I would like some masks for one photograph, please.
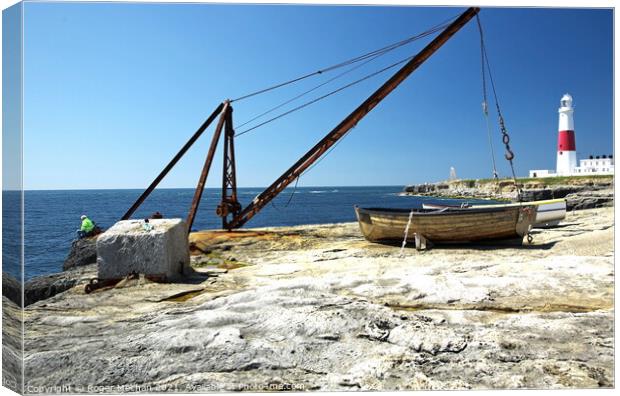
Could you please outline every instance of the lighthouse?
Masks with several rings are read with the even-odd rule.
[[[529,171],[529,177],[533,178],[540,177],[571,176],[614,175],[614,159],[612,154],[606,155],[590,155],[588,159],[579,159],[579,167],[577,163],[576,148],[573,115],[574,109],[572,104],[573,98],[567,93],[561,99],[560,109],[558,109],[559,117],[559,126],[556,165],[556,170],[537,169]]]
[[[577,166],[576,148],[573,115],[574,110],[572,104],[572,96],[567,93],[561,99],[561,105],[558,110],[559,114],[559,129],[558,136],[557,159],[556,172],[559,176],[572,174]]]

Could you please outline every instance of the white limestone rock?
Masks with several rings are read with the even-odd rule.
[[[144,220],[126,220],[118,222],[99,237],[97,241],[97,255],[98,275],[99,279],[113,279],[122,278],[133,272],[170,279],[180,276],[189,269],[189,251],[187,234],[185,221],[178,219],[153,219],[148,222],[153,228],[149,230],[144,229]]]

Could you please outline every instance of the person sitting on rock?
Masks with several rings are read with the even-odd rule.
[[[82,215],[81,218],[81,228],[77,231],[77,235],[79,239],[82,239],[94,235],[95,225],[86,215]]]
[[[150,218],[151,219],[162,219],[163,217],[163,215],[158,211],[157,211],[151,215]]]

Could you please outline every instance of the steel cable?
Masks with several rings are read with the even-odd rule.
[[[358,65],[347,70],[326,81],[287,100],[240,124],[236,128],[240,128],[284,106],[340,78],[356,70],[395,49],[414,41],[428,36],[444,28],[448,23],[440,26],[433,28],[410,39],[404,40],[389,47],[385,47],[384,49],[376,51],[371,57],[366,58],[366,60]]]
[[[274,121],[285,116],[302,109],[308,106],[344,90],[364,81],[412,59],[416,55],[412,55],[408,57],[372,73],[352,82],[338,88],[326,94],[304,103],[292,109],[250,128],[235,134],[235,137],[238,137]]]
[[[517,181],[516,173],[515,173],[513,160],[515,156],[510,146],[510,137],[506,128],[504,119],[501,111],[496,89],[493,78],[489,60],[483,36],[481,23],[478,15],[476,15],[480,32],[482,52],[492,89],[495,102],[496,110],[498,114],[498,119],[503,142],[506,150],[505,157],[509,163],[515,187],[517,191],[517,199],[521,202],[522,198],[522,194]]]
[[[498,174],[497,170],[495,157],[490,124],[489,120],[488,107],[487,90],[486,79],[485,56],[484,45],[483,32],[480,19],[477,15],[477,21],[480,37],[481,66],[482,82],[482,88],[483,100],[482,105],[485,118],[488,139],[489,143],[492,162],[493,172],[493,178],[498,182]]]
[[[237,126],[237,128],[240,128],[255,121],[260,118],[304,96],[330,83],[339,78],[356,70],[381,56],[382,54],[375,56],[356,66],[343,72],[328,80],[316,86],[293,97],[279,104],[248,120]]]
[[[458,14],[448,19],[422,33],[410,37],[400,41],[347,60],[327,67],[292,79],[275,85],[252,92],[231,100],[231,103],[240,101],[264,93],[289,85],[314,76],[320,75],[345,66],[362,61],[379,53],[385,51],[390,51],[401,46],[426,36],[443,28],[459,16]]]

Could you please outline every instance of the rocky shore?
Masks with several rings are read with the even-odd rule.
[[[247,230],[234,232],[205,231],[191,234],[193,275],[179,283],[155,283],[139,278],[85,295],[84,285],[95,270],[93,265],[79,266],[68,271],[76,282],[65,291],[29,305],[24,309],[26,386],[34,393],[46,386],[61,386],[68,392],[268,390],[364,390],[613,387],[613,290],[614,286],[613,207],[570,212],[561,227],[535,231],[533,244],[520,247],[448,246],[420,252],[408,247],[402,256],[398,247],[369,243],[362,238],[356,223]],[[9,355],[16,344],[3,344],[3,354]],[[2,304],[17,308],[5,295]]]
[[[613,188],[613,177],[567,177],[558,178],[520,179],[517,185],[522,192],[521,198],[526,201],[546,200],[560,198],[566,198],[568,211],[613,206],[614,193]],[[506,200],[515,200],[517,196],[517,187],[512,179],[491,180],[485,179],[481,180],[458,180],[405,186],[402,195],[433,196],[447,198],[462,198]]]
[[[49,298],[97,276],[96,259],[97,261],[96,243],[97,237],[92,237],[87,239],[77,240],[72,243],[71,248],[63,265],[63,272],[40,276],[35,277],[25,282],[23,289],[23,299],[24,307],[41,300]],[[3,272],[3,295],[17,305],[21,305],[22,295],[22,289],[19,281],[5,272]]]
[[[567,199],[567,210],[570,211],[614,206],[613,177],[593,178],[578,177],[570,179],[562,183],[548,183],[549,179],[537,179],[524,182],[519,186],[522,190],[522,198],[526,201],[531,201],[561,198]],[[28,305],[48,298],[96,276],[96,245],[97,237],[91,237],[73,242],[63,265],[63,272],[33,278],[24,284],[24,305]],[[497,184],[494,180],[457,180],[449,182],[428,183],[417,185],[409,185],[404,188],[402,195],[433,196],[447,198],[465,198],[511,200],[516,199],[516,189],[513,180],[500,180]],[[17,281],[3,274],[4,283],[3,294],[14,302],[19,303],[22,294]]]

